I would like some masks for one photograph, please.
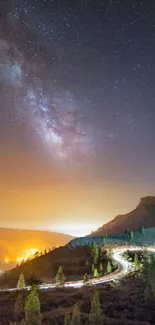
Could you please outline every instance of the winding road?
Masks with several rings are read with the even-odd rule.
[[[147,251],[155,253],[155,246],[142,247],[136,246],[121,246],[118,248],[114,248],[113,251],[113,259],[117,262],[118,266],[117,270],[114,272],[108,275],[98,278],[94,278],[89,280],[89,285],[95,285],[108,282],[119,279],[121,277],[125,275],[131,267],[131,265],[127,260],[122,257],[122,254],[128,250],[131,251]],[[65,283],[63,287],[69,287],[78,288],[84,286],[83,280],[79,280],[81,281],[67,282]],[[55,288],[58,286],[55,284],[43,284],[39,286],[39,289],[45,290]],[[10,289],[4,289],[0,290],[1,291],[15,291],[18,289],[16,288],[12,288]],[[31,288],[32,287],[27,287],[24,289],[30,290]]]

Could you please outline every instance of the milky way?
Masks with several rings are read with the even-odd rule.
[[[47,60],[46,55],[40,48],[35,51],[32,44],[34,40],[31,29],[26,25],[23,30],[21,25],[21,35],[26,33],[26,37],[23,46],[18,29],[18,23],[21,18],[22,9],[26,15],[26,11],[30,8],[32,13],[32,6],[29,7],[26,1],[21,3],[18,9],[13,6],[13,18],[10,12],[7,14],[8,32],[3,31],[3,36],[0,40],[0,80],[3,86],[3,91],[7,90],[12,101],[12,112],[16,120],[19,124],[24,123],[39,136],[41,150],[47,154],[53,159],[58,162],[65,161],[68,166],[72,164],[78,163],[95,155],[95,145],[92,137],[93,133],[93,129],[85,115],[84,103],[78,101],[69,89],[64,89],[56,84],[54,77],[54,69],[51,63]],[[7,38],[11,29],[12,37],[8,40]]]
[[[89,175],[93,172],[95,177],[104,177],[111,165],[111,174],[120,172],[120,165],[123,161],[125,169],[130,168],[132,163],[138,165],[149,155],[153,155],[153,146],[154,128],[153,121],[155,116],[153,92],[154,38],[153,11],[154,3],[150,1],[147,9],[144,1],[133,1],[125,5],[123,1],[114,1],[110,0],[102,1],[85,0],[73,1],[51,1],[9,0],[2,3],[0,9],[1,20],[0,53],[0,78],[1,94],[3,106],[2,111],[10,125],[19,128],[19,137],[14,134],[13,138],[19,147],[19,138],[26,137],[26,143],[35,150],[40,150],[41,154],[56,162],[60,168],[66,166],[70,172],[71,165],[74,170],[86,166],[84,173]]]

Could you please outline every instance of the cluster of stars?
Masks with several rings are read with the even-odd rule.
[[[106,155],[117,147],[127,151],[129,141],[135,148],[144,146],[143,139],[147,139],[152,129],[145,131],[147,109],[150,109],[149,97],[152,87],[151,71],[154,63],[153,51],[154,45],[153,33],[154,27],[152,23],[153,17],[151,7],[146,8],[144,1],[131,1],[130,6],[121,0],[117,1],[110,0],[102,1],[86,1],[71,2],[69,6],[65,1],[46,1],[8,0],[6,13],[1,22],[0,55],[0,80],[3,90],[4,109],[11,111],[4,114],[17,122],[26,125],[37,134],[43,154],[45,150],[49,156],[63,164],[81,164],[86,160],[97,171],[97,163],[102,164]],[[148,40],[149,48],[145,46]],[[149,126],[150,121],[146,121]]]

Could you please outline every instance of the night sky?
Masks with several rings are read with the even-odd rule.
[[[140,197],[155,194],[155,28],[155,0],[142,1],[128,0],[39,0],[9,0],[0,2],[0,202],[0,226],[47,229],[51,229],[78,235],[87,233],[95,229],[120,213],[125,213],[134,208],[139,202]]]

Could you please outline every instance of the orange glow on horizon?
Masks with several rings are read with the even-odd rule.
[[[25,261],[34,257],[34,255],[36,252],[40,253],[40,250],[36,248],[31,248],[27,250],[24,250],[22,255],[17,257],[17,259],[16,259],[18,263],[22,263],[20,262]]]

